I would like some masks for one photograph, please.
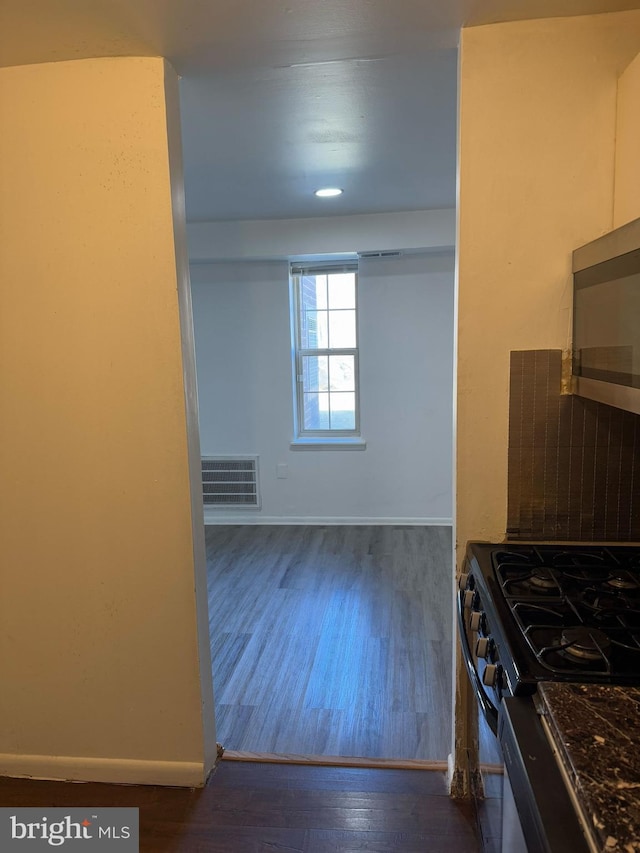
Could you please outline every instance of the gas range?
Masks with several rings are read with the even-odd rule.
[[[593,853],[595,849],[588,827],[575,802],[545,725],[537,688],[546,682],[640,686],[640,546],[620,544],[506,543],[497,544],[472,542],[467,547],[457,602],[461,650],[480,709],[495,735],[504,758],[504,789],[512,793],[521,827],[505,849],[538,853]]]
[[[539,682],[552,680],[620,684],[640,684],[640,548],[626,545],[494,544],[472,542],[468,544],[464,569],[460,580],[459,619],[463,645],[475,674],[469,673],[485,695],[483,710],[495,732],[497,709],[503,696],[532,694]]]
[[[635,549],[616,546],[615,550],[606,547],[572,550],[541,547],[515,551],[509,549],[492,555],[492,560],[503,594],[516,623],[541,668],[552,676],[580,680],[635,681],[640,677],[640,556]]]

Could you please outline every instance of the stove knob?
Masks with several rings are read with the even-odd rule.
[[[487,659],[491,653],[491,649],[492,641],[488,638],[478,638],[476,645],[476,655],[478,658]]]
[[[476,595],[472,590],[468,590],[464,592],[463,603],[465,609],[472,609],[475,602]]]
[[[458,582],[458,586],[460,590],[464,590],[467,588],[468,584],[469,577],[469,573],[463,571],[460,575]]]
[[[482,680],[484,684],[490,687],[496,686],[498,679],[498,665],[494,664],[487,664],[484,671]]]
[[[470,618],[470,629],[477,632],[480,628],[482,624],[484,617],[484,613],[481,611],[472,611]]]

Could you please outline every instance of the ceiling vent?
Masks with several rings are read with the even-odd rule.
[[[384,258],[391,257],[397,257],[401,255],[401,251],[394,250],[396,251],[380,251],[362,252],[358,253],[358,257],[361,259]]]
[[[258,456],[212,456],[202,458],[202,478],[203,502],[205,506],[215,506],[225,508],[260,508],[260,502],[258,476]]]

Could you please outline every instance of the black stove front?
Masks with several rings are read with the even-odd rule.
[[[458,595],[458,618],[462,652],[483,715],[497,737],[504,757],[505,779],[509,779],[521,826],[520,840],[527,853],[585,853],[592,848],[587,841],[588,832],[574,804],[532,697],[541,682],[556,681],[626,685],[640,685],[640,546],[506,543],[508,544],[469,543]]]
[[[626,545],[599,546],[595,545],[505,544],[469,543],[459,597],[459,624],[468,668],[488,721],[495,730],[498,706],[503,696],[532,694],[540,681],[553,680],[631,684],[640,684],[640,548]]]

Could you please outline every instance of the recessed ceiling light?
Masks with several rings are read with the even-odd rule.
[[[343,192],[343,190],[339,188],[322,188],[315,191],[315,195],[322,198],[340,196]]]

